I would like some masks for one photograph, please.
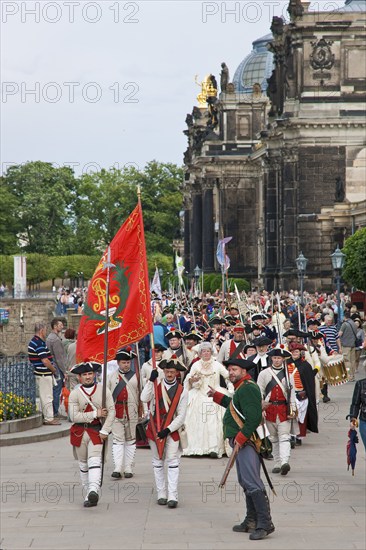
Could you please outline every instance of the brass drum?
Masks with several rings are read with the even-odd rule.
[[[347,382],[348,380],[347,371],[345,366],[344,359],[342,355],[336,355],[331,357],[327,365],[323,365],[323,369],[324,375],[329,385],[336,386]]]

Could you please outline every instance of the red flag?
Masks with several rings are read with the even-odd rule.
[[[122,347],[138,341],[153,330],[152,322],[144,231],[141,205],[139,203],[120,228],[110,244],[111,256],[110,262],[114,265],[110,269],[109,303],[108,344],[108,360],[114,359],[117,350]],[[104,359],[104,344],[106,301],[106,281],[107,269],[103,266],[107,261],[107,248],[95,271],[88,288],[87,298],[80,324],[77,341],[77,361],[93,360],[102,363]]]

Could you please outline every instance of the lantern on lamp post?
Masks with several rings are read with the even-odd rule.
[[[338,244],[335,253],[331,254],[332,266],[335,273],[336,284],[337,294],[337,306],[338,310],[337,323],[337,327],[339,330],[341,323],[341,307],[340,290],[341,274],[345,263],[346,255],[342,253],[340,249]]]
[[[308,259],[304,256],[302,252],[301,251],[297,259],[296,260],[295,259],[298,272],[299,279],[300,281],[300,302],[302,306],[303,304],[303,300],[304,282],[304,278],[308,261]]]

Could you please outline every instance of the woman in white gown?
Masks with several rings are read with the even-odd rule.
[[[198,355],[201,359],[194,363],[185,379],[184,384],[189,393],[187,413],[185,423],[188,440],[188,447],[184,449],[183,456],[197,456],[208,455],[212,458],[222,457],[225,451],[222,420],[225,410],[213,402],[213,398],[206,396],[210,386],[228,394],[233,393],[233,388],[228,379],[228,371],[223,365],[214,359],[212,345],[208,342],[204,342],[199,346]],[[220,378],[225,381],[226,388],[220,387]]]

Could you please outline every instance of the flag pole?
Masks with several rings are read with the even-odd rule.
[[[102,409],[106,407],[106,398],[107,376],[108,345],[109,312],[110,272],[110,268],[115,266],[111,262],[111,251],[110,246],[108,243],[107,257],[107,261],[104,265],[104,269],[107,269],[106,280],[106,294],[105,317],[104,349],[103,366],[102,391]],[[101,481],[100,485],[102,486],[103,482],[104,468],[105,457],[105,453],[106,445],[104,440],[103,442],[102,452],[101,459]],[[101,418],[102,426],[104,423],[104,418]]]
[[[102,408],[104,408],[106,403],[106,393],[107,371],[108,345],[108,338],[109,316],[109,305],[110,283],[110,268],[115,266],[111,262],[111,251],[110,246],[108,243],[107,261],[104,265],[104,269],[107,269],[106,282],[106,295],[105,318],[104,348],[103,374],[102,401]]]
[[[152,414],[150,418],[150,423],[157,447],[158,453],[161,460],[163,456],[165,441],[161,440],[158,440],[157,435],[161,428],[161,422],[159,406],[158,389],[158,384],[156,379],[153,383],[154,385],[155,408],[156,426],[155,425],[154,419]],[[153,370],[157,370],[155,351],[154,337],[153,332],[153,326],[150,335],[150,342],[151,348]],[[142,212],[141,197],[141,189],[139,183],[137,186],[137,192],[139,211],[141,218],[142,228],[143,226]],[[150,293],[147,295],[148,305],[148,310],[151,312]]]

